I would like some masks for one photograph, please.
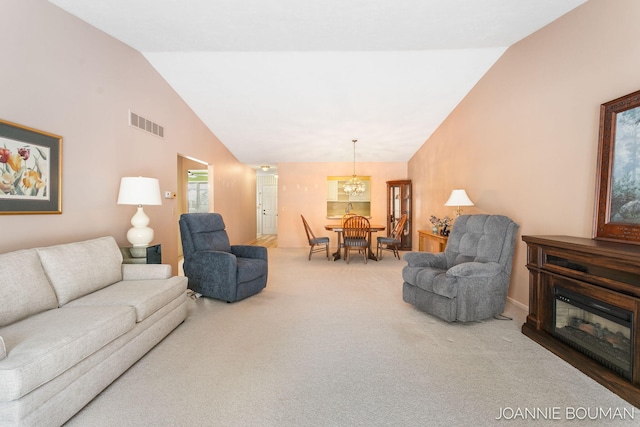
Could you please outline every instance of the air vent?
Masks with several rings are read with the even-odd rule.
[[[130,126],[132,126],[157,136],[164,139],[164,127],[133,112],[129,110],[129,116]]]

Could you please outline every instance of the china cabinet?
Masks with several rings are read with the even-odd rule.
[[[393,181],[387,181],[387,227],[388,233],[391,233],[397,222],[403,214],[407,214],[407,220],[402,234],[400,250],[412,250],[412,207],[411,180],[395,180]]]

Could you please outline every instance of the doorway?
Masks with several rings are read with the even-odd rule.
[[[208,169],[189,169],[187,172],[187,209],[188,213],[204,213],[209,212],[209,190]]]
[[[178,221],[181,214],[192,212],[213,212],[214,189],[213,184],[213,166],[209,165],[205,162],[189,157],[178,154],[177,159],[177,189],[176,200],[177,204],[176,221]],[[178,274],[183,275],[182,266],[183,253],[180,232],[178,226]]]
[[[277,199],[277,185],[266,185],[262,187],[263,195],[262,220],[262,234],[272,235],[277,234],[277,218],[278,214]]]
[[[257,183],[258,208],[257,215],[257,226],[258,236],[263,235],[277,235],[278,221],[278,201],[277,176],[273,175],[257,175],[256,183]]]

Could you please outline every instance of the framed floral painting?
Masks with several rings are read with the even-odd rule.
[[[62,137],[9,122],[0,120],[0,214],[58,214],[62,213],[61,204],[61,181]]]

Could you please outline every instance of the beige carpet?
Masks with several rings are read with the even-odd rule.
[[[381,261],[364,264],[362,258],[354,258],[348,266],[344,261],[328,262],[318,253],[308,262],[306,249],[269,249],[270,273],[267,289],[251,298],[231,304],[204,298],[191,301],[187,320],[69,422],[68,426],[376,426],[611,425],[638,425],[640,411],[520,333],[526,313],[509,304],[506,313],[513,321],[491,319],[481,323],[448,324],[419,311],[401,300],[401,270],[405,263],[388,255]],[[597,420],[570,421],[570,413],[582,414],[581,409],[597,415]],[[607,408],[625,414],[625,419],[605,417]],[[517,415],[527,410],[537,412],[537,419]],[[504,412],[509,420],[496,420]]]

